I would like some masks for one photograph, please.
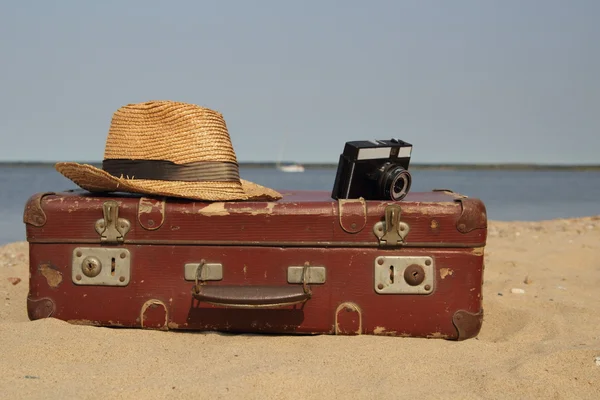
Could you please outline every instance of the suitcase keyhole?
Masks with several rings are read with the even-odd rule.
[[[92,278],[96,277],[101,271],[102,265],[99,259],[93,256],[88,256],[82,261],[81,268],[82,273],[86,276]]]
[[[404,274],[404,278],[407,283],[412,286],[420,285],[424,281],[425,277],[425,272],[421,266],[414,264],[406,268]]]
[[[393,285],[394,282],[394,266],[390,266],[389,274],[390,280]]]
[[[111,261],[111,275],[114,276],[115,274],[116,269],[115,262],[115,258],[112,258]]]

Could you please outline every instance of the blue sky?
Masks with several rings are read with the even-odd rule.
[[[239,161],[286,160],[335,163],[347,140],[400,138],[414,144],[413,163],[459,162],[600,163],[600,23],[600,1],[515,0],[493,1],[253,1],[142,1],[20,1],[0,2],[0,160],[101,161],[112,112],[125,104],[160,99],[194,103],[223,112]]]

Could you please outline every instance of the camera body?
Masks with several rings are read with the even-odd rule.
[[[398,139],[389,140],[359,141],[346,142],[343,152],[340,156],[332,195],[332,199],[350,199],[362,197],[366,200],[387,200],[398,201],[404,198],[409,192],[412,179],[408,170],[412,151],[412,144]]]

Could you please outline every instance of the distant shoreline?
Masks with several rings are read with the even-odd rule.
[[[556,170],[579,171],[600,171],[600,164],[596,165],[562,165],[540,164],[456,164],[449,163],[431,164],[424,164],[414,163],[410,165],[410,170]],[[55,162],[18,162],[0,161],[0,167],[53,167]],[[264,169],[275,169],[278,164],[274,162],[239,162],[241,168]],[[324,163],[301,163],[307,169],[336,169],[338,164]],[[97,167],[101,167],[101,162],[83,162]]]

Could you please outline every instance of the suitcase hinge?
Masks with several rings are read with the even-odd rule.
[[[405,238],[409,231],[409,225],[400,221],[401,213],[400,205],[392,204],[385,207],[385,221],[380,221],[375,224],[373,230],[374,234],[378,237],[380,246],[397,246],[405,243]]]
[[[116,201],[110,200],[103,203],[103,218],[98,220],[95,224],[95,229],[101,237],[101,242],[113,244],[122,243],[124,240],[125,236],[130,229],[130,222],[123,218],[118,218],[118,210],[119,206]]]

